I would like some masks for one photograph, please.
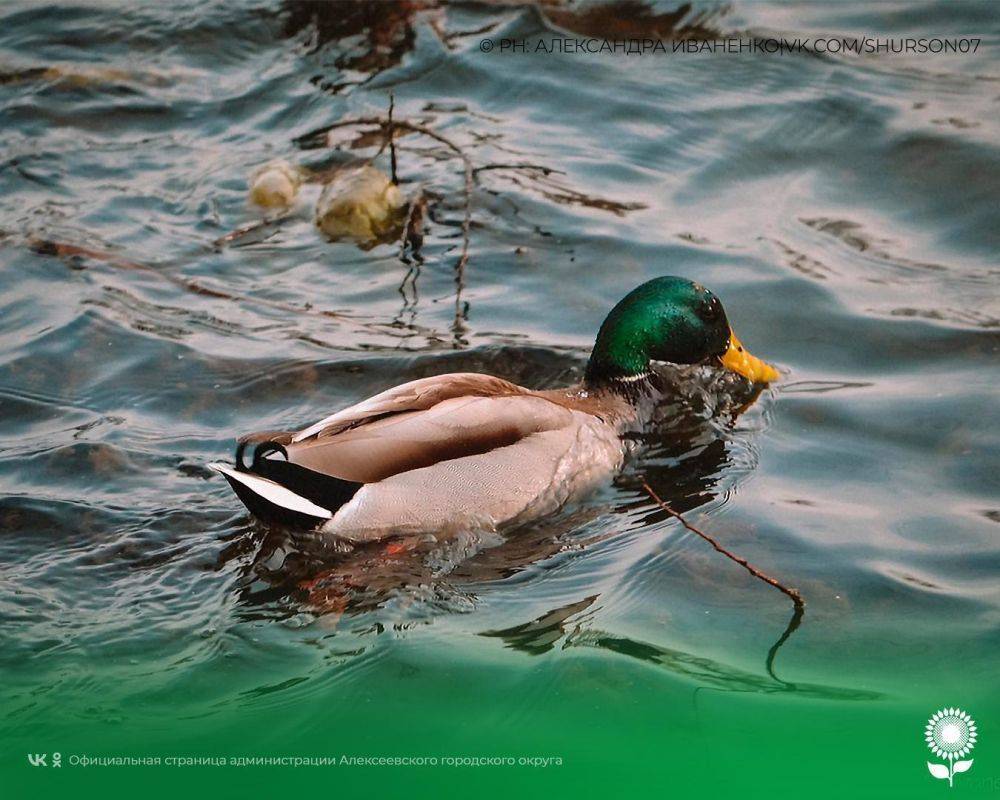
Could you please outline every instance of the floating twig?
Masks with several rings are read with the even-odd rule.
[[[258,232],[265,231],[264,239],[274,234],[283,223],[293,215],[290,211],[276,216],[272,216],[243,225],[219,237],[212,242],[217,249],[231,244]]]
[[[566,175],[564,171],[552,168],[546,166],[526,163],[491,163],[473,168],[474,175],[478,175],[481,171],[500,170],[538,171],[545,175],[555,174]]]
[[[795,589],[786,586],[776,579],[768,575],[743,558],[726,549],[715,539],[690,523],[679,513],[675,511],[655,493],[644,479],[642,485],[648,495],[661,509],[676,519],[688,530],[705,540],[718,552],[741,566],[753,576],[777,589],[792,600],[794,607],[792,618],[782,635],[769,650],[766,662],[767,671],[772,678],[779,680],[773,670],[773,663],[778,650],[795,630],[799,627],[804,614],[805,602],[801,594]]]
[[[333,319],[359,330],[389,335],[396,325],[363,321],[342,312],[314,308],[311,304],[293,304],[210,287],[195,280],[176,275],[156,266],[121,257],[114,253],[83,246],[31,236],[27,241],[30,248],[38,253],[63,259],[88,258],[117,268],[148,273],[168,282],[185,291],[201,296],[265,307],[291,314]],[[430,338],[438,339],[437,332],[410,324],[411,331],[422,333]]]

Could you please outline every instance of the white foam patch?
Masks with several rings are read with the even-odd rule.
[[[317,505],[275,482],[247,472],[241,472],[226,464],[214,461],[207,466],[239,482],[261,497],[273,504],[292,511],[324,519],[330,519],[333,515],[331,511]]]

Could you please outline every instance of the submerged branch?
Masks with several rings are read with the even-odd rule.
[[[424,125],[406,120],[393,119],[391,115],[387,118],[377,117],[358,117],[339,120],[299,137],[294,142],[301,147],[322,147],[329,143],[328,133],[333,129],[373,125],[378,127],[383,137],[383,146],[394,141],[396,131],[407,131],[430,138],[442,144],[462,161],[464,176],[464,198],[461,231],[462,241],[458,259],[454,267],[455,279],[455,306],[452,330],[456,339],[460,339],[464,330],[462,294],[465,284],[465,271],[469,258],[471,223],[471,201],[475,172],[471,159],[462,147],[450,138]]]
[[[792,600],[794,608],[792,618],[781,636],[769,650],[766,662],[767,671],[772,678],[779,680],[773,670],[773,663],[779,649],[795,630],[800,626],[805,611],[805,602],[798,590],[786,586],[776,579],[768,575],[743,558],[726,549],[715,539],[690,523],[679,513],[673,510],[666,502],[661,499],[644,479],[642,486],[651,499],[664,511],[676,519],[688,530],[705,540],[718,552],[741,566],[752,575],[780,591]]]

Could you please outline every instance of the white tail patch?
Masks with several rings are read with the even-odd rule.
[[[331,511],[317,505],[275,482],[248,472],[239,471],[226,464],[218,462],[208,464],[209,468],[213,469],[242,484],[259,496],[273,504],[294,512],[329,520],[333,515]]]

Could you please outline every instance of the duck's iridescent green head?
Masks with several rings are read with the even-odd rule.
[[[695,364],[714,361],[754,381],[769,382],[779,377],[776,370],[748,353],[732,332],[721,302],[710,290],[685,278],[666,276],[651,280],[637,287],[616,305],[602,324],[586,372],[586,385],[593,387],[633,381],[647,374],[652,360],[681,364]]]

